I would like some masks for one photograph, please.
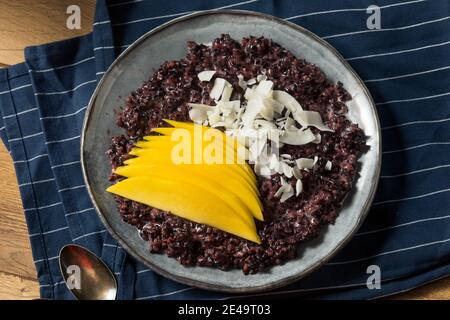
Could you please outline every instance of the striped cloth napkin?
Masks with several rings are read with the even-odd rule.
[[[14,162],[30,236],[33,254],[43,298],[72,299],[58,269],[58,252],[64,244],[75,243],[85,246],[102,257],[116,275],[119,285],[118,299],[180,299],[231,298],[224,295],[185,286],[159,276],[129,256],[105,230],[92,207],[82,178],[79,153],[81,128],[86,106],[97,83],[114,58],[142,34],[168,20],[197,10],[231,8],[258,11],[275,15],[305,27],[328,41],[341,52],[365,81],[375,99],[381,120],[383,140],[383,165],[379,188],[367,220],[349,244],[331,261],[305,279],[275,292],[263,293],[272,297],[295,295],[323,299],[370,299],[405,291],[450,274],[450,2],[446,0],[415,1],[361,0],[321,1],[219,0],[209,1],[139,0],[105,1],[98,1],[93,32],[83,37],[27,48],[25,52],[26,62],[0,70],[0,135]],[[367,6],[376,4],[380,9],[381,29],[368,29],[366,23],[371,14],[366,12]],[[381,287],[369,289],[366,285],[372,265],[380,266]]]

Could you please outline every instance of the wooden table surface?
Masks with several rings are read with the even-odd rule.
[[[0,0],[0,67],[18,63],[23,61],[23,50],[26,46],[40,44],[77,36],[90,32],[95,4],[95,0],[18,0],[14,1],[6,0]],[[4,146],[0,143],[0,284],[0,299],[30,299],[39,297],[39,288],[35,268],[32,261],[31,251],[17,183],[11,159]],[[450,299],[450,277],[393,297],[397,299]],[[81,8],[81,30],[69,30],[66,26],[67,15],[66,10],[68,6],[75,4]]]

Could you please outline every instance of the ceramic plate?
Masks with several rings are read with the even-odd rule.
[[[176,19],[148,32],[123,52],[103,76],[92,97],[86,113],[82,135],[81,156],[84,178],[96,210],[106,227],[128,253],[160,274],[174,280],[185,284],[222,292],[254,292],[273,289],[293,282],[303,277],[320,266],[339,250],[350,238],[364,219],[371,203],[379,176],[381,158],[380,153],[381,143],[379,123],[374,104],[367,89],[361,80],[335,49],[312,33],[296,25],[268,15],[245,11],[204,11]],[[297,258],[258,274],[254,275],[244,275],[240,269],[225,272],[217,269],[201,267],[184,267],[175,260],[164,255],[149,253],[147,243],[141,240],[135,228],[123,222],[117,210],[113,196],[104,190],[109,186],[108,177],[110,170],[109,162],[105,154],[112,137],[124,133],[115,123],[115,110],[124,103],[125,98],[135,89],[139,87],[164,61],[183,58],[186,53],[186,42],[190,40],[206,44],[223,33],[228,33],[237,40],[250,35],[270,38],[296,55],[320,67],[331,82],[341,81],[353,98],[348,104],[349,118],[360,125],[368,137],[369,150],[359,159],[360,171],[352,193],[348,196],[334,225],[327,226],[320,237],[299,247],[299,254]]]

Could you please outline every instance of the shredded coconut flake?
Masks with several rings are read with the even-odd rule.
[[[246,110],[242,116],[242,120],[244,127],[248,128],[252,127],[253,122],[259,113],[262,107],[262,103],[256,99],[252,99],[247,102]]]
[[[238,85],[245,91],[247,88],[247,84],[244,79],[243,75],[239,75],[237,76],[239,80]]]
[[[209,96],[216,101],[216,106],[210,106],[202,104],[189,103],[188,105],[192,108],[189,112],[190,117],[194,122],[215,127],[223,127],[227,129],[226,134],[235,137],[238,142],[246,147],[244,159],[254,161],[254,170],[256,174],[267,178],[276,173],[280,174],[281,186],[274,195],[284,202],[294,195],[298,196],[303,190],[301,170],[315,170],[318,159],[317,155],[312,159],[304,158],[294,159],[288,154],[283,154],[278,159],[278,153],[273,153],[273,148],[281,148],[284,144],[295,145],[304,145],[310,143],[321,143],[321,133],[313,134],[309,127],[313,126],[322,131],[333,131],[323,124],[319,113],[314,111],[304,111],[298,101],[288,93],[280,90],[273,90],[274,83],[267,79],[267,75],[260,75],[245,82],[243,75],[237,75],[239,85],[244,91],[244,101],[241,101],[241,95],[238,91],[233,95],[233,86],[223,78],[215,78],[213,87]],[[211,81],[216,71],[203,71],[197,75],[201,81]],[[295,179],[295,188],[284,179]],[[325,170],[331,170],[331,163],[329,160],[325,166]],[[236,100],[230,101],[232,95]]]
[[[289,188],[291,189],[289,189],[283,193],[283,194],[280,199],[281,204],[282,203],[289,199],[290,198],[294,195],[294,191],[292,187]]]
[[[219,108],[215,108],[215,110],[207,112],[208,120],[210,125],[212,126],[217,123],[221,121],[220,110]]]
[[[315,136],[311,131],[310,129],[305,130],[301,130],[297,129],[298,130],[286,130],[282,136],[280,138],[280,142],[292,145],[304,145],[311,142],[315,140]]]
[[[212,89],[210,92],[210,97],[215,100],[219,100],[221,97],[225,87],[225,86],[229,85],[230,87],[231,85],[227,80],[220,78],[216,78]]]
[[[275,124],[273,122],[261,119],[258,119],[254,121],[255,128],[257,129],[261,128],[262,129],[270,130],[274,130],[277,128]]]
[[[274,90],[273,93],[273,99],[274,99],[285,106],[287,108],[293,112],[297,111],[298,110],[302,110],[302,108],[295,98],[286,92],[278,90]]]
[[[313,143],[318,144],[322,143],[321,142],[322,137],[320,133],[317,133],[315,136],[315,139],[311,142]]]
[[[227,84],[226,86],[225,84],[224,91],[223,89],[221,100],[224,101],[229,101],[231,96],[233,92],[233,88],[232,86]]]
[[[207,112],[200,109],[192,109],[189,111],[189,115],[193,122],[197,124],[203,124],[206,120],[207,122],[208,115],[207,117]]]
[[[296,179],[300,179],[302,178],[300,170],[297,166],[295,167],[293,167],[293,175]]]
[[[254,169],[257,174],[264,177],[270,178],[271,174],[271,172],[270,168],[266,166],[261,164],[262,163],[255,163]]]
[[[262,80],[258,85],[256,88],[256,92],[264,96],[265,97],[271,97],[272,95],[272,91],[273,85],[274,85],[272,81]]]
[[[296,196],[298,196],[303,190],[303,185],[301,180],[299,178],[296,182]]]
[[[319,113],[315,111],[309,111],[297,110],[297,111],[293,113],[293,116],[296,121],[299,122],[302,127],[306,127],[313,126],[322,131],[334,131],[329,128],[323,124],[321,117]]]
[[[274,196],[277,197],[281,197],[280,200],[280,202],[284,202],[288,199],[294,195],[294,191],[291,185],[292,184],[287,183],[283,177],[280,177],[281,185],[281,186],[277,191]]]
[[[216,72],[217,71],[210,70],[212,71],[206,70],[208,71],[203,71],[198,74],[198,77],[200,81],[210,81]]]
[[[256,78],[251,78],[253,79],[249,79],[247,82],[247,85],[253,85],[257,83],[257,82]]]
[[[315,163],[314,159],[304,158],[300,158],[296,160],[296,164],[297,166],[300,170],[305,169],[311,169],[314,167]]]
[[[280,166],[278,158],[275,154],[272,154],[270,158],[269,165],[269,167],[270,169],[278,172]]]
[[[264,81],[267,80],[267,76],[265,75],[258,75],[256,79],[258,82]]]
[[[217,102],[217,106],[223,114],[226,118],[227,117],[233,112],[240,107],[240,100],[229,101],[225,101],[221,100]]]
[[[288,178],[291,178],[293,175],[293,168],[289,166],[286,162],[283,161],[280,163],[282,167],[282,171],[284,175]]]

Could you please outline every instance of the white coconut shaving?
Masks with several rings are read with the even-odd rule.
[[[315,163],[314,159],[304,158],[300,158],[296,160],[296,164],[297,166],[300,170],[305,169],[311,169],[314,167]]]
[[[210,81],[216,72],[217,71],[210,70],[207,70],[200,72],[198,75],[199,80],[202,81]]]
[[[249,86],[253,85],[257,83],[257,79],[256,78],[252,78],[252,79],[247,80],[247,82],[246,82],[248,86]]]
[[[225,88],[225,86],[231,86],[231,84],[226,80],[222,78],[216,78],[214,82],[213,88],[211,89],[210,93],[210,97],[215,100],[219,100],[220,99]]]
[[[296,179],[300,180],[302,177],[301,172],[299,168],[295,166],[294,168],[293,166],[293,175]]]
[[[244,79],[243,75],[239,75],[237,76],[239,81],[238,80],[238,85],[245,91],[247,88],[247,82],[244,81]]]
[[[299,178],[296,182],[296,196],[298,196],[303,190],[303,185],[301,180]]]
[[[282,104],[287,108],[293,112],[297,111],[298,110],[303,110],[300,104],[295,98],[286,92],[278,90],[274,90],[273,93],[273,99],[274,99]]]
[[[309,127],[314,127],[321,131],[333,131],[324,124],[319,113],[314,111],[305,111],[297,100],[287,92],[279,90],[273,90],[274,83],[268,79],[266,75],[260,75],[246,81],[243,75],[237,75],[238,85],[245,92],[242,98],[239,92],[233,92],[233,87],[227,80],[215,77],[213,87],[210,92],[210,96],[215,102],[215,106],[191,103],[187,104],[191,107],[189,115],[193,122],[214,127],[222,127],[227,129],[226,134],[235,137],[237,141],[246,147],[245,159],[253,161],[255,174],[268,178],[277,173],[281,175],[281,186],[275,195],[282,203],[294,195],[298,196],[303,190],[302,177],[302,170],[310,171],[316,169],[318,157],[293,159],[292,155],[284,154],[278,157],[278,153],[273,153],[273,147],[280,148],[285,145],[302,145],[321,142],[321,133],[314,134]],[[198,78],[202,81],[211,81],[216,72],[207,70],[199,73]],[[329,160],[325,166],[325,170],[331,170],[331,163]],[[295,188],[285,179],[295,179]]]
[[[272,91],[273,85],[274,85],[272,81],[263,80],[257,85],[256,90],[256,92],[265,97],[271,97],[272,95]]]
[[[302,127],[306,127],[313,126],[322,131],[330,131],[332,132],[333,130],[324,125],[322,121],[321,117],[319,113],[315,111],[310,111],[298,110],[292,114],[294,118]]]
[[[233,90],[233,86],[232,88],[231,84],[226,84],[222,93],[221,101],[229,101],[231,97]]]
[[[197,124],[203,124],[208,118],[208,112],[211,112],[215,110],[215,107],[210,106],[202,104],[188,103],[188,104],[191,108],[190,112],[189,110],[189,115],[192,121]]]
[[[287,144],[294,145],[304,145],[309,143],[315,140],[316,136],[314,135],[310,129],[303,130],[299,129],[288,129],[290,130],[285,130],[283,134],[280,137],[280,142]]]
[[[206,112],[202,110],[198,109],[192,109],[189,111],[189,115],[192,121],[197,124],[203,124],[206,120],[207,122],[208,117]]]
[[[256,78],[257,82],[259,82],[267,80],[267,76],[265,75],[258,75]]]
[[[281,161],[281,166],[283,174],[288,178],[292,178],[293,174],[293,168],[290,166],[284,161],[282,163]]]
[[[280,198],[280,202],[284,202],[294,195],[294,190],[290,183],[286,182],[284,178],[280,176],[281,186],[277,191],[274,196],[278,198],[279,197]]]

